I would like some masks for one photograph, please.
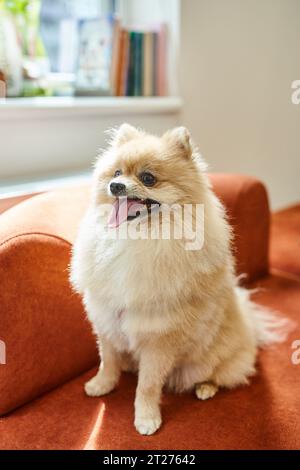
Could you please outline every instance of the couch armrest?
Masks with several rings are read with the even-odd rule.
[[[210,177],[214,191],[226,207],[227,211],[228,219],[233,228],[234,236],[233,250],[236,260],[236,268],[238,274],[246,274],[246,282],[254,280],[268,273],[269,266],[268,255],[269,246],[270,214],[267,192],[265,187],[262,182],[252,177],[238,174],[219,174],[211,174]]]
[[[89,324],[86,320],[80,300],[71,290],[68,280],[68,266],[70,258],[70,248],[76,234],[78,223],[87,204],[88,196],[88,188],[75,188],[36,196],[12,208],[0,215],[0,340],[4,341],[6,348],[6,364],[0,364],[0,415],[5,413],[83,372],[95,364],[97,360],[95,342]]]
[[[68,266],[70,259],[70,247],[75,238],[79,222],[88,203],[89,193],[88,187],[76,187],[40,195],[23,202],[0,215],[0,276],[1,280],[0,293],[0,339],[6,343],[7,365],[0,364],[0,415],[5,413],[79,374],[96,363],[97,353],[90,326],[86,320],[79,297],[72,292],[68,279]],[[213,174],[211,178],[213,188],[227,208],[230,221],[234,228],[238,272],[247,272],[249,281],[266,273],[268,269],[269,210],[265,188],[259,181],[245,176]]]

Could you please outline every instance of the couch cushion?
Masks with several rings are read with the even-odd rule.
[[[270,264],[272,269],[292,274],[300,277],[300,204],[298,204],[277,212],[272,215],[270,251]]]
[[[162,406],[164,425],[154,436],[142,437],[133,428],[133,406],[136,377],[124,373],[118,389],[106,397],[98,398],[88,398],[83,391],[83,384],[96,370],[91,371],[15,411],[9,416],[0,418],[0,448],[9,449],[167,449],[295,449],[300,447],[300,404],[298,391],[300,390],[300,365],[293,364],[291,358],[293,352],[292,343],[295,339],[300,339],[300,320],[299,316],[300,296],[300,283],[281,276],[268,276],[255,285],[262,289],[254,295],[260,303],[269,306],[296,320],[298,325],[284,344],[261,351],[258,363],[258,375],[251,380],[251,385],[230,391],[221,391],[211,400],[200,402],[191,394],[176,395],[164,394]]]
[[[0,415],[5,413],[87,370],[97,362],[96,344],[92,334],[90,325],[86,319],[79,297],[72,292],[68,280],[68,269],[72,240],[68,233],[75,233],[82,213],[85,207],[84,192],[70,189],[61,196],[59,191],[34,197],[4,212],[0,217],[0,277],[1,281],[0,296],[0,340],[4,341],[6,346],[6,365],[0,365]],[[58,205],[65,202],[70,208],[63,213],[57,210]]]
[[[268,273],[268,256],[270,215],[267,191],[263,183],[252,177],[239,174],[226,174],[216,173],[210,175],[213,189],[226,207],[229,221],[233,229],[234,238],[233,249],[235,255],[237,272],[247,274],[247,281],[252,281]]]

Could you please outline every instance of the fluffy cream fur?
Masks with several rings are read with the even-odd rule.
[[[94,173],[93,196],[87,213],[82,222],[74,248],[71,269],[71,280],[75,289],[82,294],[88,317],[98,338],[101,358],[99,372],[85,386],[86,393],[92,397],[107,394],[115,388],[122,370],[138,370],[138,383],[135,402],[135,427],[142,434],[153,434],[161,426],[160,399],[162,389],[165,385],[178,392],[194,389],[197,397],[204,400],[213,396],[220,387],[232,388],[248,382],[248,378],[254,374],[258,346],[281,340],[275,320],[249,300],[249,294],[238,286],[230,248],[231,233],[223,207],[212,191],[205,172],[205,164],[192,144],[186,128],[177,128],[159,137],[151,136],[124,123],[114,134],[109,147],[98,159]],[[168,204],[203,203],[205,212],[204,247],[197,251],[186,251],[183,240],[114,240],[106,238],[104,228],[107,221],[99,209],[101,204],[115,202],[108,189],[111,180],[125,183],[130,196],[153,199]],[[152,171],[158,182],[150,188],[143,185],[138,176],[143,170]],[[115,170],[122,170],[121,175],[114,177]]]

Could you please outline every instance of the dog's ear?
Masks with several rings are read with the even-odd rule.
[[[182,126],[180,126],[168,131],[164,134],[163,138],[168,141],[171,142],[178,147],[186,158],[190,158],[192,154],[192,150],[191,137],[189,132],[187,128]]]
[[[114,145],[119,146],[131,140],[140,136],[140,131],[133,126],[127,123],[123,123],[119,128],[115,130],[113,141]]]

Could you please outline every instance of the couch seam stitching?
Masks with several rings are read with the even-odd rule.
[[[59,241],[63,242],[69,246],[73,246],[72,245],[70,242],[59,236],[52,234],[40,232],[24,232],[26,233],[22,233],[14,235],[0,243],[0,248],[1,248],[15,239],[20,237],[34,235],[40,235],[46,237],[55,239]]]

